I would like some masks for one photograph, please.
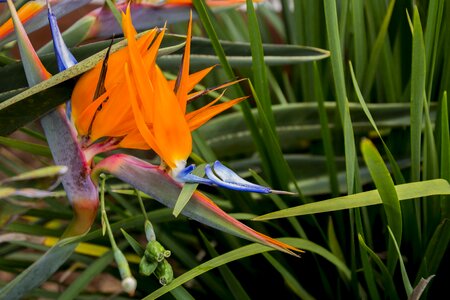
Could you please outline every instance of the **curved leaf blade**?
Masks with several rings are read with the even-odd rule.
[[[365,192],[344,196],[322,201],[302,205],[266,214],[253,219],[258,221],[265,220],[297,216],[334,211],[353,208],[369,206],[383,203],[377,190],[372,190]],[[398,185],[395,186],[399,201],[425,197],[436,195],[450,195],[450,185],[445,179],[434,179],[425,181],[409,183]]]
[[[176,278],[169,284],[157,290],[143,299],[146,300],[155,299],[165,294],[173,289],[198,276],[214,268],[239,259],[272,250],[271,248],[258,244],[252,244],[231,251],[214,258],[192,269],[180,276]],[[350,278],[350,270],[337,258],[329,251],[314,243],[307,240],[296,238],[281,238],[280,241],[291,244],[292,245],[315,253],[321,256],[333,264],[344,273],[347,278]]]

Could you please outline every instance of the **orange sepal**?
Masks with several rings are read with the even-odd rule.
[[[248,98],[249,97],[241,97],[227,102],[212,106],[216,102],[220,99],[219,98],[215,100],[210,104],[190,113],[186,115],[186,119],[188,122],[190,130],[192,131],[198,128],[204,124],[216,115],[222,112],[236,104]]]
[[[17,12],[20,20],[22,24],[26,23],[27,21],[41,11],[44,5],[43,3],[40,3],[36,1],[32,1],[25,3]],[[12,32],[14,29],[13,23],[11,18],[5,22],[5,23],[0,26],[0,39]]]
[[[188,23],[188,28],[185,47],[183,57],[181,68],[179,72],[177,80],[175,84],[176,94],[178,101],[180,107],[183,114],[186,112],[187,99],[187,95],[190,90],[188,84],[189,80],[190,56],[191,43],[192,35],[192,11],[190,11],[190,19]]]
[[[130,78],[129,73],[128,64],[125,64],[125,71],[126,87],[128,91],[129,95],[129,100],[131,104],[134,118],[136,122],[136,126],[145,142],[156,152],[160,155],[161,151],[156,143],[155,138],[151,131],[150,131],[140,110],[137,100],[137,96],[135,92],[135,86],[133,85],[132,78]]]
[[[72,108],[72,117],[75,121],[79,119],[80,114],[91,104],[94,99],[94,95],[95,91],[102,67],[100,63],[91,70],[87,72],[80,78],[75,86],[71,96]]]
[[[217,90],[222,89],[235,84],[241,81],[246,80],[246,78],[241,78],[243,79],[240,79],[228,82],[225,83],[214,87],[211,87],[201,91],[199,91],[189,94],[188,101],[191,101],[196,99],[204,95]]]
[[[177,100],[176,96],[170,88],[167,81],[159,67],[155,67],[155,98],[157,102],[155,105],[155,114],[154,127],[155,137],[162,152],[158,153],[162,158],[171,168],[175,168],[177,161],[186,160],[192,151],[192,140],[191,133]]]
[[[135,129],[127,134],[124,138],[120,141],[119,146],[123,148],[135,149],[144,150],[150,150],[151,148],[145,140],[138,129]]]
[[[81,135],[86,135],[89,133],[89,129],[91,126],[98,109],[102,103],[106,100],[109,95],[109,93],[107,92],[103,94],[84,109],[83,112],[78,115],[77,116],[74,120],[74,121],[77,125],[78,134]]]

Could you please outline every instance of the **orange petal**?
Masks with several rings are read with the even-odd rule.
[[[161,156],[161,152],[152,133],[149,129],[139,108],[137,100],[137,96],[134,89],[135,87],[132,82],[132,77],[131,79],[129,75],[128,64],[125,64],[125,71],[126,87],[129,93],[130,100],[133,112],[134,119],[136,122],[137,127],[145,142],[156,152]]]
[[[242,97],[230,101],[213,106],[208,105],[186,115],[191,132],[192,131],[198,128],[208,121],[213,117],[234,105],[248,98],[249,97]],[[219,99],[217,99],[213,102],[215,102]]]
[[[212,87],[207,88],[207,89],[189,94],[188,99],[188,101],[191,101],[196,99],[210,92],[225,88],[241,81],[246,80],[246,78],[242,78],[244,79],[240,79],[229,82],[227,82],[218,86]]]
[[[106,100],[110,93],[106,92],[103,94],[84,109],[84,111],[75,118],[74,119],[79,135],[87,135],[89,132],[89,128],[90,128],[98,109],[102,103]]]
[[[91,137],[94,140],[104,136],[115,137],[119,137],[125,135],[136,127],[135,124],[132,110],[127,89],[121,84],[110,90],[110,95],[108,99],[97,114],[92,127]]]
[[[123,138],[119,144],[120,147],[124,148],[135,149],[146,150],[150,150],[151,148],[145,140],[138,129],[135,129],[129,133]]]
[[[151,46],[149,50],[143,55],[144,58],[145,68],[148,74],[152,69],[156,63],[156,60],[159,48],[161,43],[164,36],[164,31],[165,27],[158,35]]]
[[[72,119],[77,120],[79,115],[85,110],[87,106],[91,104],[94,99],[94,94],[96,89],[97,83],[99,79],[102,66],[101,64],[97,64],[93,69],[85,73],[77,82],[72,93],[71,99],[72,103]]]
[[[182,64],[177,80],[175,84],[176,95],[179,103],[179,105],[183,114],[186,112],[187,99],[187,95],[190,90],[188,85],[189,81],[190,55],[192,32],[191,34],[192,28],[192,10],[190,13],[190,19],[188,25],[188,29],[186,39],[186,43],[183,56]]]
[[[187,85],[187,92],[189,92],[194,89],[194,88],[212,69],[216,66],[212,66],[196,72],[190,75],[189,78]]]
[[[44,5],[44,3],[39,2],[35,1],[31,1],[26,3],[25,3],[17,12],[22,24],[26,23],[27,21],[41,11]],[[0,39],[12,32],[14,29],[13,23],[11,18],[5,22],[5,23],[0,26]]]
[[[212,66],[205,69],[201,70],[189,75],[189,79],[188,81],[189,83],[187,84],[188,88],[187,87],[188,92],[192,90],[215,66]],[[170,87],[173,89],[175,88],[176,80],[170,80],[169,83]]]
[[[163,159],[171,168],[175,168],[178,161],[186,160],[192,151],[192,140],[190,130],[184,117],[184,114],[180,108],[176,97],[159,67],[155,67],[155,73],[156,77],[155,84],[155,100],[157,101],[155,107],[155,120],[153,125],[156,139],[162,152],[160,155]]]
[[[138,50],[134,34],[135,30],[131,22],[130,8],[128,5],[126,14],[122,18],[122,24],[124,33],[128,41],[128,49],[130,64],[130,70],[135,83],[138,95],[140,99],[139,103],[140,105],[140,110],[145,111],[145,121],[149,123],[153,123],[152,107],[154,107],[154,92],[152,83],[145,70],[144,65],[145,65],[143,59]]]

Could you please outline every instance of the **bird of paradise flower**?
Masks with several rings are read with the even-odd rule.
[[[193,182],[221,186],[233,189],[263,193],[278,192],[246,181],[218,162],[206,169],[207,178],[198,177],[192,174],[193,166],[186,167],[186,162],[192,150],[192,139],[191,132],[219,113],[246,98],[244,97],[218,104],[220,97],[200,109],[187,113],[187,103],[205,92],[191,92],[195,85],[211,71],[212,67],[190,74],[189,63],[192,21],[189,22],[188,31],[182,64],[177,79],[173,81],[167,80],[156,63],[156,57],[164,32],[157,29],[151,30],[137,40],[128,6],[126,13],[122,13],[123,31],[129,45],[108,57],[108,70],[102,62],[81,78],[75,87],[71,103],[73,121],[78,131],[78,138],[62,106],[42,118],[42,123],[56,163],[67,162],[70,168],[63,179],[63,184],[75,213],[74,219],[64,236],[72,236],[85,233],[94,222],[98,206],[97,183],[100,173],[107,172],[143,191],[169,207],[173,207],[182,188],[182,182]],[[183,210],[183,214],[204,224],[249,240],[260,243],[293,255],[300,250],[257,232],[228,215],[206,196],[196,191]],[[8,0],[16,29],[20,51],[29,84],[33,85],[48,78],[50,74],[46,71],[32,47],[10,0]],[[144,149],[152,149],[160,156],[163,163],[161,167],[125,154],[110,155],[95,166],[92,162],[92,156],[118,147]],[[77,62],[65,45],[49,5],[49,19],[60,72]],[[96,84],[103,70],[106,74],[103,84]],[[219,87],[223,87],[235,83],[231,82]]]

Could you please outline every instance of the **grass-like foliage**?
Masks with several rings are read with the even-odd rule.
[[[60,181],[67,168],[54,166],[50,149],[38,119],[68,100],[79,76],[103,60],[108,47],[112,53],[126,46],[116,19],[121,15],[113,9],[110,20],[71,15],[77,25],[63,35],[79,64],[29,88],[11,34],[0,37],[0,259],[0,299],[156,299],[433,299],[445,296],[450,275],[450,136],[447,91],[450,87],[450,17],[450,3],[444,0],[428,1],[289,0],[243,1],[238,8],[209,6],[215,1],[193,0],[192,7],[194,11],[190,64],[190,73],[218,63],[218,67],[195,88],[216,87],[239,78],[248,78],[228,87],[223,100],[251,96],[193,132],[193,150],[189,160],[201,166],[195,174],[204,175],[204,164],[219,160],[247,180],[278,190],[290,191],[296,195],[244,193],[202,185],[187,184],[174,208],[166,207],[112,175],[99,175],[100,210],[89,233],[56,243],[72,218],[73,212]],[[304,251],[298,258],[200,224],[181,215],[196,188],[205,193],[224,211],[254,229]],[[141,14],[148,17],[133,21],[139,33],[155,26],[152,15],[169,22],[158,56],[158,63],[167,78],[175,79],[182,60],[189,8],[183,5],[162,6],[149,10],[142,8]],[[49,71],[56,75],[56,60],[50,44],[37,51]],[[121,149],[117,150],[154,163],[159,162],[151,151]],[[25,26],[31,33],[45,26],[46,13],[31,18]],[[134,294],[124,292],[121,280],[131,274],[138,281]],[[218,97],[221,92],[214,90],[191,104],[196,108]],[[64,1],[58,1],[57,18],[79,8],[74,4],[64,7]],[[35,45],[51,39],[38,31],[29,35]],[[10,17],[5,4],[1,3],[0,24]],[[163,255],[154,260],[150,243]],[[92,166],[98,163],[110,153],[94,157]],[[97,21],[96,32],[85,30]],[[106,1],[111,9],[116,1]]]

